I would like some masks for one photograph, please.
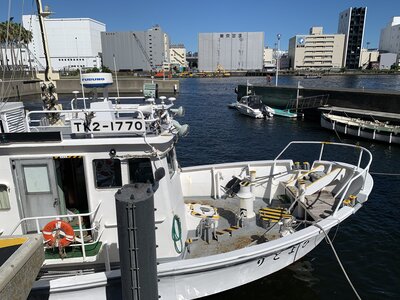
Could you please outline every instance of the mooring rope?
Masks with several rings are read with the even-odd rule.
[[[357,299],[361,300],[361,298],[358,293],[351,281],[341,261],[340,260],[331,240],[330,239],[328,235],[325,231],[319,224],[315,223],[313,225],[319,228],[323,232],[328,243],[331,247],[334,254],[345,276],[349,284],[353,290],[357,298]]]
[[[372,175],[377,175],[392,176],[400,176],[400,173],[388,173],[372,172],[368,172]]]

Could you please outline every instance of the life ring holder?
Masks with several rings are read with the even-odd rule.
[[[66,247],[71,244],[75,240],[75,236],[74,231],[71,225],[65,221],[59,220],[53,220],[48,223],[43,227],[42,232],[43,237],[46,244],[51,247],[55,247],[62,248]]]

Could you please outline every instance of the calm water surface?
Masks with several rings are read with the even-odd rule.
[[[321,140],[338,141],[338,137],[332,132],[321,128],[318,123],[285,119],[277,117],[270,120],[255,120],[241,115],[234,110],[227,108],[227,104],[235,101],[234,88],[239,84],[245,84],[247,79],[253,84],[265,84],[265,78],[257,77],[241,78],[219,78],[181,79],[181,93],[176,104],[184,106],[187,114],[178,122],[190,124],[190,134],[179,142],[177,148],[178,158],[182,166],[186,166],[235,161],[273,159],[287,143],[293,140]],[[335,248],[356,288],[363,299],[400,299],[400,220],[397,206],[400,199],[400,176],[390,176],[374,175],[375,186],[368,202],[357,214],[340,224],[334,242]],[[211,299],[356,299],[338,265],[330,247],[323,241],[319,246],[302,260],[281,271],[263,279],[218,295],[207,297]],[[331,76],[316,80],[304,80],[300,77],[280,77],[279,83],[295,85],[299,79],[304,87],[316,86],[395,90],[400,90],[400,76],[379,76]],[[400,173],[400,146],[389,145],[357,140],[340,136],[343,142],[362,145],[371,151],[374,157],[371,172],[388,173]],[[331,238],[336,233],[332,229]]]

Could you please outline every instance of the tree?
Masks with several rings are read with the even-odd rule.
[[[8,44],[10,48],[11,52],[11,57],[12,67],[15,68],[18,63],[18,57],[16,52],[17,48],[19,53],[20,59],[20,67],[22,70],[22,48],[28,49],[27,45],[32,39],[32,32],[24,28],[21,24],[12,22],[12,20],[8,21],[2,22],[0,24],[0,48],[5,50],[5,45]],[[4,65],[4,56],[1,50],[1,66],[3,67],[7,66],[8,69],[10,69],[8,59],[8,54],[6,50],[5,52],[6,63]]]

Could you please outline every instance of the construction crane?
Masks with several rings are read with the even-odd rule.
[[[133,35],[137,43],[149,65],[151,70],[153,70],[154,67],[152,62],[149,57],[146,51],[138,37],[137,37],[135,33],[133,33]]]

